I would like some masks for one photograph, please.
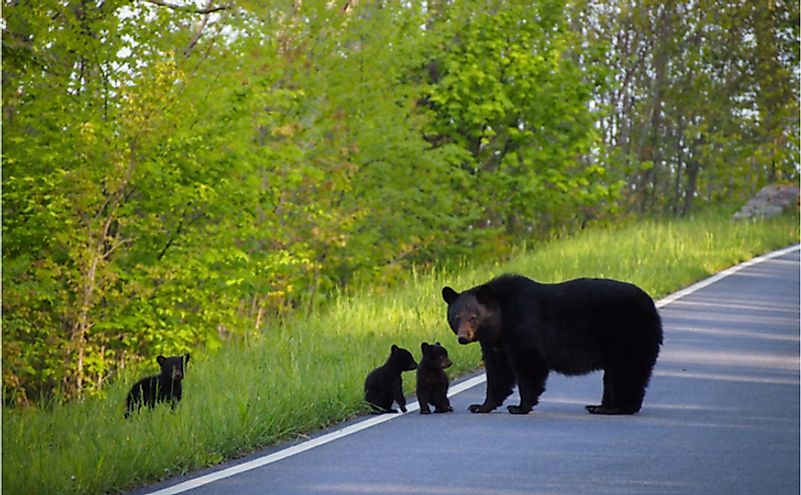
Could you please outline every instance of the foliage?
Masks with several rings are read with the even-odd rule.
[[[464,259],[504,259],[518,243],[616,220],[632,205],[645,212],[691,213],[695,203],[737,199],[770,179],[797,180],[797,25],[797,6],[778,1],[766,9],[715,2],[625,4],[593,1],[333,2],[328,0],[214,3],[105,0],[101,2],[15,0],[3,5],[2,290],[4,404],[52,403],[104,393],[104,386],[122,371],[139,368],[159,353],[172,354],[195,348],[218,349],[226,341],[256,339],[275,322],[335,303],[337,294],[366,286],[393,286],[411,269],[454,266]]]
[[[588,40],[611,40],[604,55],[611,72],[611,83],[597,95],[599,102],[610,110],[599,120],[604,139],[603,151],[627,176],[627,202],[641,212],[689,214],[695,207],[724,202],[743,202],[767,183],[779,181],[798,182],[799,137],[798,3],[781,1],[764,4],[715,0],[657,2],[648,0],[642,2],[594,1],[580,2],[576,9],[582,17],[582,30]]]
[[[485,223],[501,226],[511,233],[531,232],[544,233],[557,226],[586,220],[587,212],[613,194],[615,188],[606,180],[604,168],[595,163],[589,152],[596,140],[593,130],[593,116],[588,109],[592,86],[589,76],[572,55],[578,48],[575,34],[568,29],[563,11],[565,3],[559,1],[517,2],[493,2],[483,8],[471,2],[460,8],[452,6],[435,18],[435,28],[441,25],[441,50],[429,64],[430,89],[426,97],[436,117],[428,139],[436,144],[455,143],[469,154],[460,166],[470,173],[470,184],[477,202],[485,207]]]
[[[235,178],[248,175],[247,161],[235,162],[235,151],[221,149],[236,130],[212,123],[226,112],[223,100],[212,107],[208,92],[189,96],[211,79],[225,75],[226,67],[216,66],[202,77],[192,72],[190,61],[171,50],[147,49],[128,39],[141,25],[154,40],[172,46],[174,16],[143,9],[121,20],[123,8],[108,2],[95,11],[49,6],[17,5],[7,11],[9,28],[18,42],[16,55],[4,67],[4,99],[10,102],[4,114],[3,153],[3,258],[10,261],[3,273],[4,388],[25,403],[30,395],[78,396],[87,388],[98,389],[114,365],[124,365],[129,359],[207,342],[215,323],[231,317],[237,297],[220,296],[227,284],[224,269],[237,263],[238,255],[226,226],[239,220],[233,215],[240,196]],[[37,26],[41,16],[56,21],[55,29],[23,35],[24,28]]]

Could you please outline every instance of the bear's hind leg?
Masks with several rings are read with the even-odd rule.
[[[610,378],[611,374],[605,371],[603,375],[603,394],[601,404],[597,405],[586,405],[585,407],[588,412],[601,414],[598,411],[604,410],[605,408],[609,408],[614,401],[613,396],[614,398],[613,386]]]
[[[387,392],[386,390],[380,390],[372,389],[365,392],[365,401],[368,403],[371,413],[375,414],[394,413],[398,411],[392,408],[393,398],[392,394]]]
[[[646,385],[642,383],[642,373],[611,370],[607,369],[604,373],[604,391],[601,405],[587,405],[586,410],[592,414],[615,415],[630,415],[640,411]]]

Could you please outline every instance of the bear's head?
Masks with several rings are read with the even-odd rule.
[[[447,286],[442,289],[442,297],[448,305],[447,319],[452,331],[457,335],[459,344],[466,344],[477,341],[492,343],[494,341],[500,325],[500,315],[495,298],[490,287],[485,284],[460,293]]]
[[[394,368],[403,371],[409,371],[417,369],[417,364],[409,351],[394,344],[391,347],[391,352],[389,360],[392,364]]]
[[[452,362],[449,358],[447,350],[437,342],[432,345],[425,342],[421,343],[422,356],[420,366],[425,367],[441,369],[445,369],[451,366]]]
[[[157,361],[161,368],[161,375],[175,381],[181,381],[184,376],[184,368],[190,358],[190,354],[187,353],[186,355],[180,356],[165,357],[162,355],[157,356]]]

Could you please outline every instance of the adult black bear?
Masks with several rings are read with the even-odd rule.
[[[554,284],[542,284],[518,275],[504,275],[459,294],[450,287],[443,287],[442,295],[448,306],[448,323],[462,345],[477,341],[481,344],[487,379],[485,403],[470,405],[469,410],[474,413],[487,413],[500,406],[511,393],[515,384],[519,387],[520,405],[508,406],[509,413],[526,414],[537,404],[550,370],[567,375],[579,375],[603,369],[603,396],[600,405],[586,405],[587,412],[598,414],[635,414],[641,409],[645,393],[663,338],[661,320],[651,297],[635,285],[609,279],[580,279]]]
[[[447,396],[449,381],[447,375],[444,370],[452,365],[446,349],[437,342],[433,346],[424,341],[421,345],[422,356],[417,371],[416,393],[421,414],[431,414],[430,405],[434,405],[434,413],[442,413],[454,411]]]
[[[365,394],[365,401],[369,403],[374,413],[394,413],[398,411],[391,408],[393,402],[397,402],[402,412],[406,412],[406,401],[403,394],[401,373],[404,371],[416,370],[417,364],[409,351],[392,344],[390,356],[385,364],[371,371],[366,377],[364,386]]]
[[[156,358],[161,370],[160,374],[147,377],[136,383],[127,395],[125,417],[129,417],[130,413],[140,409],[143,405],[152,408],[156,403],[165,402],[171,402],[173,409],[182,398],[182,382],[184,375],[184,369],[190,358],[189,354],[182,356],[165,357],[160,355]]]

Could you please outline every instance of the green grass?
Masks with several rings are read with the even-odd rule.
[[[361,401],[363,379],[368,371],[384,361],[393,342],[408,348],[419,358],[421,341],[441,341],[448,349],[454,362],[452,377],[480,367],[479,346],[458,346],[446,325],[440,291],[444,284],[462,290],[505,272],[518,272],[546,282],[585,276],[616,278],[631,281],[646,289],[655,299],[748,258],[799,241],[799,217],[789,216],[762,222],[732,222],[711,216],[688,221],[654,221],[607,230],[588,230],[576,236],[522,248],[510,260],[487,266],[466,266],[454,273],[442,270],[427,274],[410,273],[407,280],[394,289],[365,289],[343,297],[308,318],[294,317],[249,342],[232,343],[213,355],[193,353],[184,387],[184,401],[174,414],[165,406],[125,421],[122,417],[124,398],[134,376],[112,385],[104,398],[94,398],[50,409],[5,410],[3,416],[2,490],[7,494],[113,492],[222,461],[283,439],[293,438],[365,411]],[[404,374],[407,392],[413,392],[414,373]]]

